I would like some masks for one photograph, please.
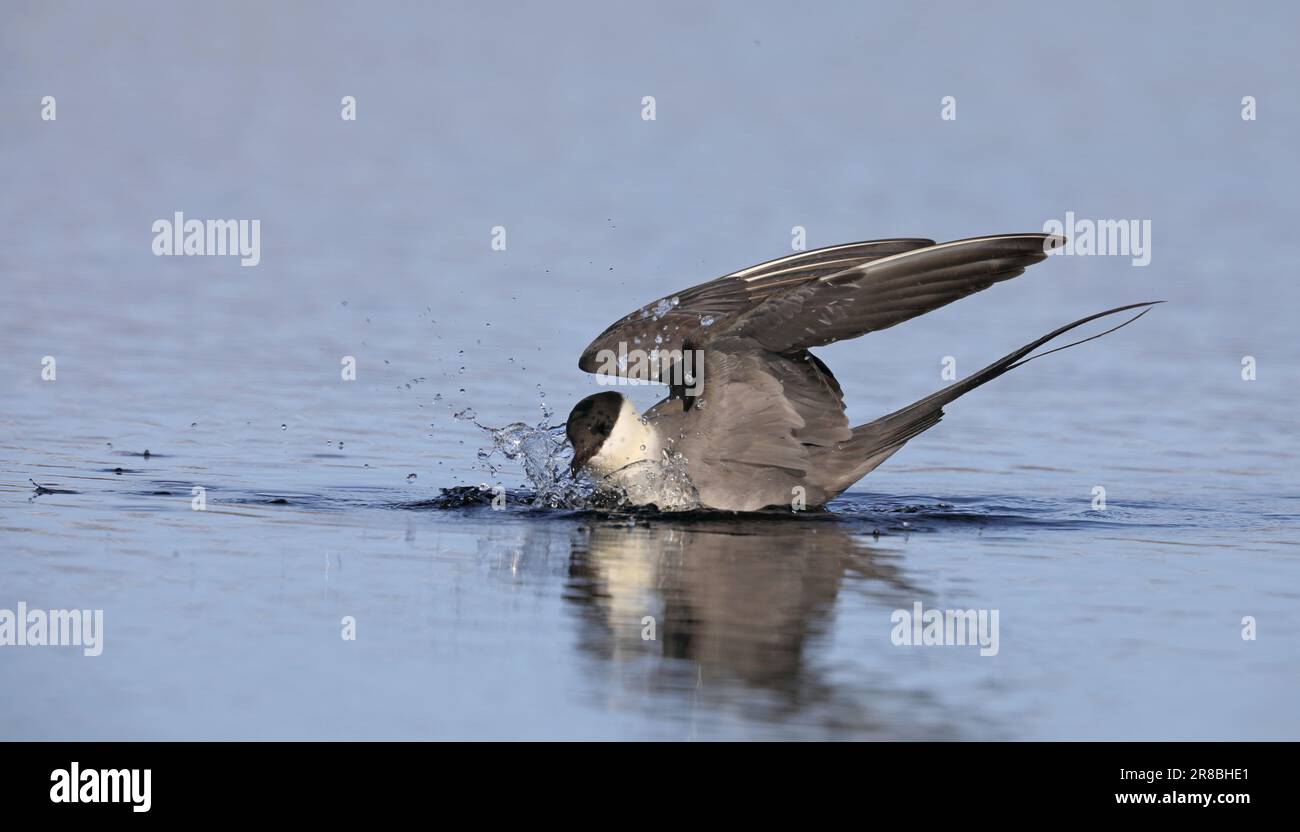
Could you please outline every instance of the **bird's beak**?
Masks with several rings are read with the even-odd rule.
[[[586,449],[583,451],[576,451],[569,468],[571,478],[576,480],[579,473],[594,454],[594,449]]]

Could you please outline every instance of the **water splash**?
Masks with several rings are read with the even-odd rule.
[[[686,461],[683,457],[666,452],[661,460],[645,460],[628,465],[601,481],[598,490],[602,505],[612,504],[619,508],[653,505],[661,511],[670,512],[698,510],[701,506],[697,490],[687,472]]]
[[[544,418],[536,426],[518,422],[499,428],[474,423],[489,435],[492,445],[479,451],[478,458],[492,475],[499,475],[507,462],[521,465],[532,492],[519,495],[519,501],[532,506],[578,509],[621,510],[652,504],[662,511],[682,511],[699,509],[700,505],[697,492],[687,473],[685,460],[679,456],[666,454],[663,460],[635,462],[597,483],[584,471],[575,476],[569,472],[574,450],[566,438],[564,425],[547,425],[551,412],[544,407]]]
[[[594,488],[585,480],[573,478],[568,471],[574,451],[566,439],[564,426],[546,425],[549,411],[544,411],[543,421],[536,425],[515,422],[499,429],[475,423],[491,437],[492,447],[479,450],[478,457],[494,476],[505,466],[494,461],[498,457],[522,465],[526,477],[533,490],[532,504],[558,508],[585,508]]]
[[[676,296],[662,299],[649,306],[643,307],[640,312],[640,319],[650,318],[657,321],[665,316],[680,304],[680,299]]]

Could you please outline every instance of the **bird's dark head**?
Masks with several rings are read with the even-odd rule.
[[[635,410],[621,393],[610,391],[592,395],[583,399],[573,408],[566,425],[566,435],[575,450],[571,468],[575,472],[597,457],[629,409],[635,414]]]

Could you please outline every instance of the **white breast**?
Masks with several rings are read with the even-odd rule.
[[[610,435],[586,465],[601,488],[618,489],[632,505],[655,505],[662,510],[685,510],[699,507],[698,496],[685,471],[684,460],[671,454],[664,456],[665,444],[657,429],[643,420],[634,406],[625,399]]]
[[[662,442],[657,431],[643,420],[629,399],[624,398],[621,409],[609,436],[602,445],[599,452],[589,459],[587,467],[599,477],[607,476],[631,464],[642,461],[656,461],[661,458]]]

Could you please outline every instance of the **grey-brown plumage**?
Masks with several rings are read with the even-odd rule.
[[[1018,275],[1063,241],[1045,234],[1017,234],[938,243],[921,239],[873,241],[814,250],[751,267],[651,303],[609,327],[584,352],[579,367],[590,372],[611,372],[602,357],[621,350],[657,350],[648,365],[651,379],[677,382],[668,397],[640,417],[622,397],[615,428],[600,436],[592,419],[606,418],[616,407],[608,392],[583,401],[569,419],[570,438],[577,436],[583,461],[598,477],[612,477],[636,463],[674,457],[683,462],[703,506],[731,511],[790,505],[798,497],[810,507],[825,503],[862,478],[914,437],[942,419],[945,404],[1028,360],[1032,351],[1069,330],[1102,316],[1152,305],[1147,303],[1117,308],[1071,323],[1013,352],[976,373],[905,408],[853,429],[847,422],[841,389],[828,368],[807,350],[892,326]],[[695,353],[701,384],[687,390],[673,364],[684,350]]]

